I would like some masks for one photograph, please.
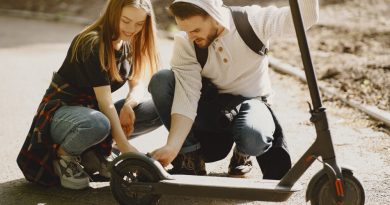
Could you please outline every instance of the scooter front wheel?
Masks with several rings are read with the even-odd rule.
[[[343,185],[345,197],[344,195],[344,201],[343,205],[364,205],[365,199],[365,195],[363,187],[357,178],[353,176],[353,172],[345,171],[343,169],[343,175],[344,181]],[[315,185],[312,196],[310,200],[312,205],[336,205],[338,204],[332,191],[331,186],[336,186],[331,182],[325,173],[317,182]]]
[[[117,202],[122,205],[152,205],[157,204],[161,196],[156,194],[151,193],[147,186],[142,185],[142,182],[155,182],[159,181],[159,176],[151,166],[144,162],[140,160],[133,160],[125,160],[117,164],[113,169],[115,169],[111,177],[110,185],[112,193]]]

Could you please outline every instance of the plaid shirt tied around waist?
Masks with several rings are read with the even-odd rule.
[[[59,177],[55,174],[52,161],[57,157],[56,152],[58,145],[53,143],[50,134],[50,126],[52,118],[57,110],[63,105],[87,107],[98,110],[98,105],[95,96],[85,94],[72,87],[67,83],[56,73],[54,73],[51,83],[44,96],[33,119],[33,121],[25,141],[17,158],[17,163],[27,180],[33,182],[46,186],[53,186],[59,184]],[[111,137],[107,137],[104,141],[93,147],[104,156],[108,156],[111,152]]]

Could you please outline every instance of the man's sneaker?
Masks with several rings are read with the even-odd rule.
[[[205,162],[202,158],[200,152],[197,150],[195,151],[183,154],[178,154],[178,155],[171,163],[173,167],[171,170],[168,170],[168,173],[173,174],[195,175],[206,175],[207,173],[205,167]]]
[[[83,169],[79,163],[79,158],[74,156],[60,156],[59,159],[53,161],[53,164],[55,172],[60,178],[61,184],[63,187],[71,189],[83,189],[89,186],[89,176],[85,173]]]
[[[240,154],[236,148],[234,148],[233,155],[230,161],[230,163],[228,169],[228,174],[234,176],[242,176],[248,173],[252,170],[252,162],[249,155]]]
[[[99,175],[105,177],[103,178],[108,178],[112,177],[108,169],[109,165],[109,163],[107,159],[103,156],[99,154],[98,154],[93,150],[88,150],[81,155],[81,164],[84,168],[85,172],[86,172],[91,176],[93,176],[98,171]]]

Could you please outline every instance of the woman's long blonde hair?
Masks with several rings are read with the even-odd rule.
[[[78,61],[78,53],[81,53],[81,56],[84,60],[93,50],[93,46],[96,45],[96,41],[99,41],[99,60],[102,68],[108,72],[112,80],[122,81],[116,63],[113,42],[119,38],[119,25],[121,14],[123,7],[129,6],[146,10],[147,17],[142,29],[133,38],[132,42],[130,42],[131,48],[130,62],[132,62],[132,72],[128,79],[135,80],[144,79],[149,80],[152,75],[158,70],[158,55],[156,45],[156,27],[153,9],[150,0],[108,0],[105,11],[102,16],[82,31],[77,38],[72,48],[72,60]],[[100,32],[96,31],[100,28]]]

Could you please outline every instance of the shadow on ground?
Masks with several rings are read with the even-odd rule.
[[[0,198],[2,198],[2,204],[7,205],[34,204],[39,205],[75,205],[73,204],[85,205],[118,204],[113,197],[108,182],[100,183],[92,183],[90,188],[82,190],[72,190],[59,187],[44,187],[28,182],[23,178],[0,184]],[[176,196],[170,195],[168,196],[164,196],[160,199],[159,204],[160,205],[206,204],[214,205],[219,204],[236,204],[241,202],[239,201],[231,202],[231,200],[217,199],[212,198],[190,197]]]
[[[100,186],[93,188],[91,187],[87,189],[83,190],[73,190],[65,189],[61,187],[44,187],[28,182],[24,179],[19,179],[11,181],[0,184],[0,196],[3,200],[4,204],[9,205],[32,204],[36,204],[55,205],[59,204],[63,205],[80,204],[117,204],[112,196],[109,186]]]

